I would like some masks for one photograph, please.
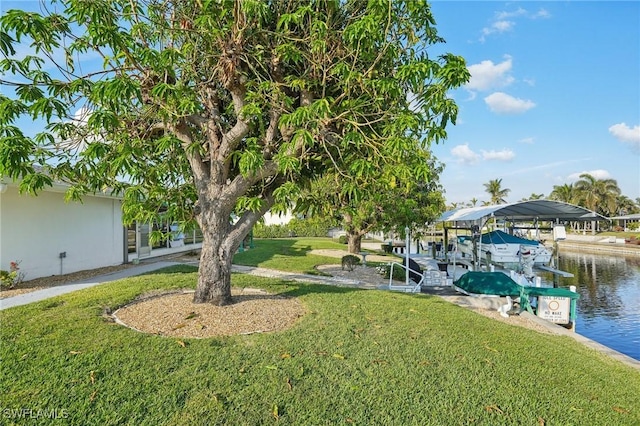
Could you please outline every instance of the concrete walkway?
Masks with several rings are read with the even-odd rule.
[[[322,284],[328,284],[338,286],[359,288],[362,289],[388,289],[388,286],[381,286],[357,280],[338,277],[325,276],[305,274],[295,273],[262,268],[238,265],[232,265],[232,272],[242,273],[252,275],[264,277],[277,278],[302,282]]]
[[[3,299],[0,300],[0,310],[2,310],[44,300],[50,298],[91,287],[104,283],[142,274],[162,268],[179,264],[178,262],[157,261],[159,262],[147,263],[107,274],[95,276],[88,279],[71,282],[67,284],[59,285]]]
[[[0,310],[32,303],[109,282],[142,274],[166,267],[181,264],[191,264],[197,267],[197,262],[191,263],[164,261],[143,264],[107,274],[95,276],[88,279],[76,281],[3,299],[0,299]],[[265,277],[280,278],[296,281],[335,285],[365,289],[379,289],[378,286],[356,280],[333,277],[294,273],[261,268],[237,265],[233,265],[231,270],[235,272]]]

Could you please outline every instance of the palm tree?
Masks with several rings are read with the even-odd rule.
[[[613,179],[598,179],[589,174],[585,173],[580,175],[581,179],[576,182],[574,187],[578,193],[578,198],[581,205],[605,216],[615,215],[617,211],[616,204],[618,198],[621,194],[621,190],[618,186],[617,181]]]
[[[491,196],[491,200],[490,200],[492,204],[499,204],[506,203],[505,197],[510,193],[510,189],[502,189],[501,187],[502,179],[495,179],[490,181],[487,183],[483,184],[485,187],[485,191]]]
[[[520,200],[521,201],[537,200],[544,199],[544,194],[540,194],[532,193],[529,197],[525,197]]]
[[[640,212],[640,206],[636,204],[633,200],[628,197],[624,195],[619,195],[616,200],[617,210],[615,213],[617,215],[621,215],[634,214]]]
[[[554,185],[552,191],[549,196],[549,199],[569,203],[576,203],[576,194],[577,192],[573,184],[566,184],[562,185]]]

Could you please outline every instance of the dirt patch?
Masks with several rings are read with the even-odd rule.
[[[202,338],[277,331],[285,329],[293,325],[307,311],[296,298],[287,298],[270,294],[261,290],[244,288],[246,289],[232,289],[233,304],[222,307],[210,304],[193,304],[193,291],[154,296],[121,308],[113,314],[117,321],[138,331],[165,336],[185,338]]]

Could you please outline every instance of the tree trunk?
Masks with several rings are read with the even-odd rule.
[[[362,235],[359,233],[352,233],[348,232],[347,234],[348,238],[348,252],[356,254],[360,252],[361,250]]]
[[[221,306],[226,305],[231,303],[231,275],[232,255],[227,254],[221,246],[220,241],[211,241],[211,237],[207,238],[205,233],[203,240],[199,266],[198,282],[194,296],[193,303],[210,303]],[[216,240],[222,240],[220,237]]]
[[[231,304],[231,267],[234,253],[242,239],[238,239],[238,243],[234,243],[230,234],[231,228],[228,216],[220,212],[203,212],[199,222],[203,235],[203,239],[199,267],[198,281],[193,301],[197,303],[210,303],[221,306]]]

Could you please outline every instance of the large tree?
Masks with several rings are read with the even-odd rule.
[[[297,185],[338,166],[342,155],[351,155],[351,167],[375,175],[380,155],[394,160],[441,137],[458,108],[446,93],[469,79],[463,58],[449,54],[431,58],[426,49],[439,42],[429,4],[422,1],[300,0],[201,0],[186,2],[163,0],[112,0],[108,1],[54,0],[42,4],[40,13],[6,10],[1,19],[0,41],[2,85],[16,90],[0,95],[0,174],[20,181],[21,191],[34,192],[59,179],[69,183],[69,199],[78,199],[84,194],[107,190],[123,194],[124,221],[153,221],[161,212],[166,219],[186,225],[196,222],[204,233],[199,275],[194,302],[230,303],[230,273],[233,254],[256,221],[277,201],[285,200]],[[17,121],[24,116],[46,121],[46,128],[30,137]],[[84,119],[74,121],[75,111],[85,111]],[[22,54],[30,45],[31,55]]]
[[[506,188],[502,188],[502,178],[498,179],[493,179],[488,182],[483,184],[486,192],[490,195],[490,202],[493,204],[499,204],[506,203],[506,198],[511,190]]]
[[[360,174],[355,171],[350,175],[332,172],[315,181],[308,190],[302,192],[296,207],[297,211],[307,214],[318,215],[333,215],[340,220],[347,236],[349,253],[357,253],[361,251],[361,243],[363,236],[372,231],[394,232],[403,236],[407,225],[418,235],[426,222],[433,221],[445,208],[443,192],[437,179],[442,168],[426,149],[407,154],[402,161],[381,166],[378,174]]]
[[[627,196],[623,195],[619,195],[616,201],[616,205],[617,211],[611,214],[622,215],[634,214],[640,212],[640,205],[639,205]]]
[[[576,201],[577,191],[573,184],[564,184],[562,185],[554,185],[552,191],[549,196],[549,199],[574,204]]]
[[[574,183],[574,187],[577,193],[577,197],[579,204],[591,210],[606,216],[617,215],[617,203],[618,197],[622,194],[616,180],[608,178],[604,179],[599,179],[588,173],[580,174],[580,179]]]

